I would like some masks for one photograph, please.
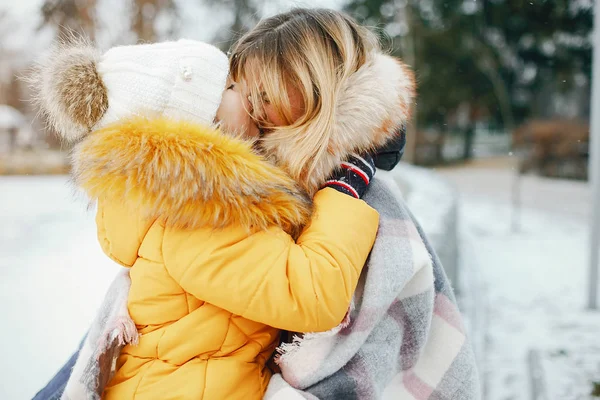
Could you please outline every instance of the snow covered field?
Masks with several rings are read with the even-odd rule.
[[[527,177],[523,185],[524,205],[521,233],[511,234],[509,201],[510,173],[501,171],[459,169],[440,173],[455,184],[461,196],[460,221],[461,265],[459,275],[462,281],[467,305],[476,306],[476,321],[469,322],[484,325],[475,341],[481,358],[486,400],[518,400],[531,398],[528,358],[531,350],[539,350],[541,366],[547,379],[548,400],[588,399],[592,381],[600,379],[600,314],[584,312],[587,264],[588,192],[585,184]],[[86,211],[86,203],[73,193],[65,177],[0,177],[0,304],[2,356],[0,363],[0,399],[30,399],[69,357],[84,334],[105,291],[118,267],[103,256],[96,242],[93,211]]]
[[[481,372],[486,400],[517,400],[533,398],[529,360],[531,351],[539,354],[543,385],[537,390],[538,400],[562,400],[591,399],[592,381],[600,381],[600,314],[584,311],[587,285],[589,192],[585,183],[524,177],[522,189],[524,207],[521,214],[521,231],[512,234],[510,227],[511,211],[509,206],[511,178],[509,170],[459,169],[450,171],[441,171],[443,175],[455,184],[461,194],[460,209],[461,271],[465,294],[471,297],[467,303],[478,308],[477,318],[483,320],[484,328],[479,333],[482,337],[474,338],[482,361]]]
[[[2,327],[0,337],[2,356],[0,360],[0,399],[14,400],[29,399],[35,394],[70,356],[83,336],[118,266],[104,257],[96,240],[93,211],[86,211],[87,202],[76,199],[66,177],[0,177],[0,315]]]

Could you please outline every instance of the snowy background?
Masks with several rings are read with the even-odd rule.
[[[298,6],[341,7],[383,35],[385,48],[402,58],[416,70],[419,88],[416,123],[409,126],[409,140],[404,159],[433,169],[399,166],[397,180],[409,204],[432,239],[455,286],[479,363],[484,400],[600,400],[600,313],[585,311],[589,251],[590,189],[586,182],[588,126],[590,113],[592,0],[321,0],[171,0],[0,0],[0,316],[1,320],[0,400],[30,399],[72,354],[87,328],[117,267],[103,255],[96,241],[93,209],[71,187],[66,176],[68,148],[48,133],[27,100],[31,94],[18,79],[65,27],[94,36],[99,47],[181,37],[209,41],[226,48],[232,38],[255,24],[259,18]],[[531,148],[542,154],[532,172],[547,176],[581,179],[572,181],[527,175],[521,181],[521,208],[513,208],[512,193],[517,164],[510,145],[520,136],[528,145],[518,153],[528,158]],[[43,5],[50,16],[44,21]],[[142,14],[142,24],[133,23]]]
[[[515,174],[509,169],[487,168],[463,168],[439,172],[460,188],[460,212],[461,268],[463,291],[470,306],[478,309],[474,316],[485,327],[475,339],[479,345],[477,349],[483,358],[480,368],[485,399],[501,400],[518,399],[591,399],[594,382],[600,381],[600,314],[585,311],[588,276],[590,191],[587,183],[556,180],[527,176],[521,182],[523,206],[520,213],[520,230],[514,233],[511,226],[512,214],[510,190]]]
[[[65,176],[53,177],[0,177],[0,303],[2,356],[0,360],[0,399],[30,399],[72,354],[85,333],[118,267],[104,256],[96,240],[94,213],[86,210],[87,204],[75,195]]]

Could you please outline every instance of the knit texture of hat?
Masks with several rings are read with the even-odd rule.
[[[189,40],[180,40],[175,42],[115,47],[106,52],[98,64],[98,71],[106,88],[108,97],[108,108],[104,116],[100,121],[97,128],[101,127],[124,118],[135,116],[154,117],[165,117],[212,125],[225,87],[228,71],[228,61],[226,55],[218,49],[206,43]]]

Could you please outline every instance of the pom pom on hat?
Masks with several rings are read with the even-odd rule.
[[[37,94],[34,99],[47,119],[49,125],[53,127],[60,137],[68,141],[75,141],[86,135],[91,129],[103,116],[108,108],[108,99],[107,90],[97,70],[97,65],[101,57],[101,53],[85,40],[71,38],[69,42],[63,41],[53,46],[44,59],[38,62],[30,76],[26,79],[31,87]]]

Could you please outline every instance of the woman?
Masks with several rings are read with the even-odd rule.
[[[433,398],[467,400],[479,397],[477,372],[474,359],[448,279],[421,229],[403,204],[394,184],[385,179],[374,179],[363,199],[380,213],[380,224],[376,241],[355,293],[353,306],[343,324],[326,334],[303,333],[283,344],[276,359],[283,375],[272,378],[267,395],[269,399],[286,399],[292,389],[301,392],[304,397],[324,399]],[[322,9],[298,9],[263,20],[234,46],[231,56],[231,75],[242,93],[249,98],[249,109],[261,132],[260,148],[310,192],[315,191],[335,166],[352,152],[384,148],[408,120],[414,94],[414,77],[400,61],[382,54],[375,36],[344,13]]]

